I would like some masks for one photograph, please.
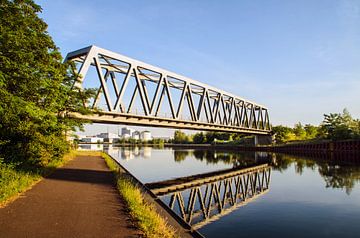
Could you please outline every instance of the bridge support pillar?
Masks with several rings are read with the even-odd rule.
[[[254,138],[254,144],[255,146],[260,145],[268,145],[272,144],[273,139],[271,135],[255,135]]]

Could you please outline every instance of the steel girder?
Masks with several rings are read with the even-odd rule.
[[[152,190],[155,194],[159,191],[163,191],[168,189],[168,192],[161,192],[160,196],[165,203],[185,221],[195,229],[199,229],[203,226],[228,214],[240,207],[263,195],[269,191],[271,171],[271,166],[264,164],[265,165],[256,166],[221,175],[199,179],[190,183],[181,184]]]
[[[99,82],[96,97],[92,99],[91,103],[85,102],[86,106],[92,108],[96,113],[89,115],[83,115],[74,113],[69,115],[76,117],[88,119],[94,122],[116,124],[143,125],[163,127],[232,132],[238,132],[252,134],[269,134],[271,129],[268,110],[267,108],[229,93],[191,79],[157,67],[130,58],[95,46],[91,46],[69,53],[65,60],[74,62],[79,66],[75,73],[79,79],[75,86],[81,90],[90,68],[95,68],[97,73],[95,81]],[[125,91],[129,89],[130,81],[134,84],[131,97],[125,98]],[[161,115],[160,109],[164,104],[166,98],[168,116]],[[96,110],[102,97],[106,107],[102,110]],[[140,108],[133,112],[136,98],[140,98]],[[148,88],[152,84],[154,88],[153,96],[149,97]],[[189,118],[184,119],[184,106],[188,111]],[[174,90],[179,93],[177,97],[173,94]]]

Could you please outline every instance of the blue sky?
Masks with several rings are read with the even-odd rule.
[[[271,120],[274,125],[281,124],[293,126],[296,122],[318,124],[322,121],[324,113],[339,112],[346,107],[354,117],[360,118],[360,0],[285,0],[199,1],[116,1],[104,0],[100,1],[70,0],[36,0],[44,8],[41,16],[49,25],[48,31],[63,54],[93,44],[195,79],[269,107]]]

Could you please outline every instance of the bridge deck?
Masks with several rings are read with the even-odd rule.
[[[149,183],[145,185],[155,194],[159,196],[169,193],[177,191],[186,189],[191,187],[198,186],[208,183],[210,183],[239,175],[249,173],[267,168],[270,166],[267,164],[263,164],[259,165],[246,168],[234,168],[218,171],[179,178],[159,182]]]

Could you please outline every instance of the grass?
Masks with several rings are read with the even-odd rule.
[[[135,219],[139,228],[143,232],[145,237],[153,238],[162,237],[170,238],[171,237],[177,237],[177,236],[173,228],[167,224],[165,220],[156,212],[154,206],[151,204],[146,203],[144,199],[140,189],[128,178],[120,174],[118,165],[107,154],[103,153],[102,156],[105,160],[110,170],[111,170],[116,174],[117,178],[117,187],[120,193],[126,202],[129,208],[131,216]]]
[[[75,157],[78,152],[72,151],[67,154],[61,159],[53,160],[50,164],[45,167],[25,167],[18,164],[8,164],[4,163],[2,159],[0,159],[0,207],[2,207],[14,200],[22,193],[29,189],[38,182],[45,176],[46,176],[56,169]]]
[[[174,229],[168,225],[164,219],[156,212],[154,206],[145,202],[140,189],[134,185],[130,179],[120,174],[118,165],[105,153],[90,151],[72,151],[64,156],[62,159],[52,161],[48,166],[38,168],[24,167],[14,164],[5,164],[0,157],[0,207],[2,207],[14,200],[21,194],[29,189],[43,178],[53,172],[56,168],[60,167],[77,155],[102,156],[105,160],[110,170],[116,174],[117,180],[117,188],[129,207],[130,213],[143,233],[145,237],[153,238],[162,237],[168,238],[177,236]]]

